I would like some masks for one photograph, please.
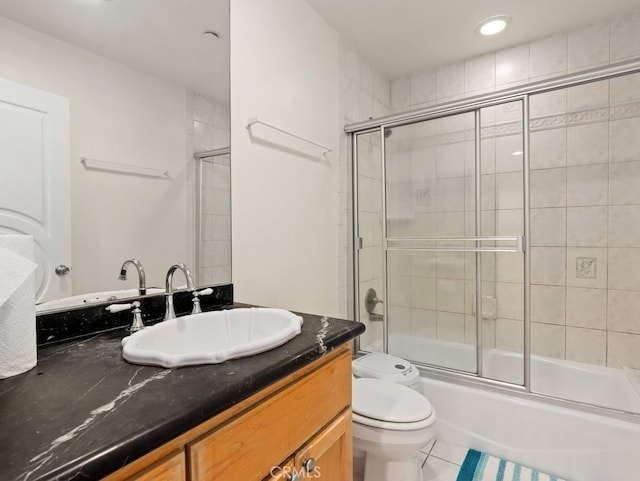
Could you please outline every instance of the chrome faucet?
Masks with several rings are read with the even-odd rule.
[[[194,291],[195,289],[191,272],[187,266],[183,263],[179,263],[171,266],[168,271],[166,277],[166,287],[165,296],[166,306],[164,320],[174,319],[176,317],[174,308],[173,295],[173,287],[172,285],[174,272],[179,269],[183,272],[187,282],[187,289],[190,291]]]
[[[123,263],[120,271],[119,280],[127,280],[127,266],[130,264],[134,265],[137,271],[139,279],[139,295],[146,295],[146,279],[144,270],[142,264],[136,258],[132,258],[127,260]]]

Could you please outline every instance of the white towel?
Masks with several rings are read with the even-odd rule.
[[[33,236],[13,235],[0,235],[0,379],[22,373],[34,367],[37,361],[35,310],[35,271],[38,265],[33,262],[34,256]]]

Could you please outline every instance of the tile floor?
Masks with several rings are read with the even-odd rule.
[[[423,470],[424,481],[455,481],[460,467],[466,455],[468,448],[458,445],[450,444],[440,440],[435,440],[422,450],[422,454],[424,455]]]
[[[449,444],[443,441],[434,440],[422,450],[422,465],[424,481],[455,481],[460,467],[467,453],[467,448],[462,446]],[[363,481],[361,474],[354,473],[354,481]]]

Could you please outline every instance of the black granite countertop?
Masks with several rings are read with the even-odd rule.
[[[304,319],[302,333],[281,347],[258,355],[213,365],[168,369],[129,364],[122,359],[120,342],[126,333],[120,329],[61,344],[44,346],[39,349],[37,366],[29,372],[0,381],[0,481],[65,480],[97,480],[110,473],[318,358],[362,333],[365,326],[354,322],[301,314]],[[233,305],[225,308],[247,306]]]

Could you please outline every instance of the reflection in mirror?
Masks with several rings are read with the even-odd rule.
[[[147,291],[163,286],[168,267],[177,262],[185,262],[191,269],[198,285],[231,282],[230,237],[229,0],[139,0],[135,2],[58,0],[4,0],[0,5],[0,77],[16,85],[64,100],[68,106],[68,155],[62,168],[69,172],[69,209],[57,203],[48,205],[48,192],[63,184],[46,186],[48,165],[40,172],[17,172],[20,178],[42,185],[43,212],[62,211],[70,223],[70,240],[64,244],[71,257],[45,255],[45,243],[36,241],[37,260],[41,266],[38,276],[38,303],[74,296],[80,302],[100,302],[106,298],[138,294],[138,276],[132,271],[126,280],[119,280],[120,268],[127,259],[136,258],[145,267]],[[14,154],[0,147],[0,163],[18,163]],[[0,115],[11,103],[10,94],[0,89]],[[3,225],[0,219],[0,234],[26,233],[24,229]],[[55,275],[54,267],[68,265],[71,269],[67,275]],[[82,158],[98,161],[97,169],[81,163]],[[165,176],[148,173],[167,171]]]

